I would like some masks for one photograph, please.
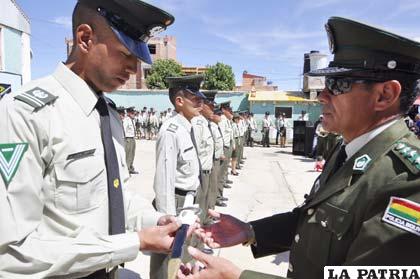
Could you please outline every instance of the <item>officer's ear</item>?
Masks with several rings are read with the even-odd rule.
[[[378,84],[379,87],[377,92],[378,92],[375,104],[375,110],[378,111],[385,111],[392,107],[399,109],[399,99],[401,92],[401,84],[396,80],[391,80],[389,81],[383,82]]]
[[[77,27],[76,32],[76,42],[77,46],[82,53],[87,54],[92,47],[93,45],[93,40],[94,34],[93,30],[91,26],[87,24],[82,24]]]
[[[182,96],[180,95],[179,95],[175,97],[175,106],[178,107],[183,107],[184,103],[184,100]]]

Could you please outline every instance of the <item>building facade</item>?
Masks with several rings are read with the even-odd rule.
[[[18,4],[13,0],[0,0],[1,5],[0,12],[0,87],[4,89],[10,88],[12,90],[17,90],[25,83],[31,80],[31,60],[30,37],[31,32],[30,27],[30,23],[28,18]]]
[[[152,37],[148,42],[149,50],[151,54],[152,60],[154,62],[159,59],[171,59],[177,61],[176,50],[176,38],[173,36],[165,36],[163,37]],[[121,90],[136,89],[147,89],[146,82],[147,75],[150,73],[151,65],[138,61],[137,70],[137,74],[131,75],[129,80],[120,88]],[[66,46],[67,52],[69,56],[73,45],[73,39],[65,39]]]
[[[274,91],[278,90],[278,87],[272,85],[268,82],[266,77],[250,74],[246,71],[244,71],[242,77],[242,85],[237,87],[237,90],[244,91]]]

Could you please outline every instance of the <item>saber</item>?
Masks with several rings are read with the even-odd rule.
[[[187,235],[188,230],[191,225],[195,223],[196,217],[200,210],[198,207],[194,207],[194,200],[195,192],[188,192],[185,198],[184,204],[179,214],[179,218],[182,224],[176,233],[173,245],[172,252],[168,264],[168,279],[175,279],[181,264],[182,249]]]

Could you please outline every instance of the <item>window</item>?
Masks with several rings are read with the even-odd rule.
[[[275,107],[275,116],[278,117],[276,116],[280,115],[284,113],[285,114],[285,118],[292,118],[292,107]]]
[[[151,55],[152,53],[152,55],[156,54],[156,44],[152,44],[148,45],[148,47]]]

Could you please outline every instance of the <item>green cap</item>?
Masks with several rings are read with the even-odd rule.
[[[311,71],[308,75],[315,76],[371,76],[373,72],[390,73],[401,73],[415,76],[420,75],[420,43],[378,28],[345,18],[337,17],[331,17],[325,26],[328,36],[331,54],[334,54],[334,58],[327,68]]]
[[[152,61],[148,47],[147,42],[150,38],[163,31],[175,21],[174,17],[170,14],[154,6],[139,0],[78,0],[78,2],[96,11],[107,20],[109,25],[121,43],[127,47],[127,49],[139,59],[151,65]]]
[[[231,110],[230,103],[232,102],[228,101],[226,102],[224,102],[220,104],[220,108],[222,109],[226,109]]]
[[[166,79],[169,85],[170,92],[175,93],[179,91],[180,90],[185,90],[195,95],[204,99],[206,98],[204,94],[200,91],[201,84],[204,80],[204,76],[202,75],[188,75],[190,76],[173,77],[169,77]]]
[[[209,90],[202,93],[204,94],[206,98],[206,102],[210,103],[215,104],[215,98],[218,91],[213,90]]]

